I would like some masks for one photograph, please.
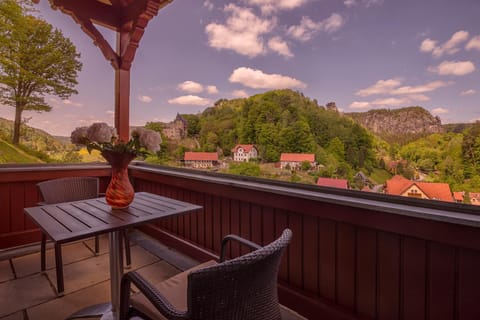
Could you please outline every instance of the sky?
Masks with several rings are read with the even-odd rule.
[[[471,122],[480,119],[480,1],[475,0],[224,0],[174,0],[149,22],[136,54],[131,71],[130,125],[142,125],[150,121],[172,122],[177,113],[199,113],[220,99],[242,98],[274,89],[289,88],[300,92],[322,105],[333,101],[342,112],[360,112],[383,108],[391,109],[419,105],[439,116],[443,123]],[[68,136],[75,128],[97,122],[106,122],[113,126],[114,94],[114,70],[91,40],[69,16],[50,8],[48,0],[41,0],[37,7],[39,15],[70,38],[80,52],[83,68],[78,77],[78,93],[65,101],[53,96],[46,99],[54,109],[48,113],[24,112],[23,117],[28,119],[28,124],[56,135]],[[103,36],[115,47],[115,33],[100,27]],[[13,119],[14,108],[1,107],[0,117]]]

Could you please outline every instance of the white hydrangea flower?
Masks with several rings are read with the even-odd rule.
[[[161,137],[159,133],[155,131],[147,129],[144,129],[142,133],[139,138],[140,144],[150,151],[152,152],[156,152],[160,151],[160,143],[162,142]]]
[[[110,127],[107,123],[93,123],[88,129],[87,133],[87,137],[90,141],[100,143],[105,143],[110,142],[112,141],[113,133],[114,129]]]

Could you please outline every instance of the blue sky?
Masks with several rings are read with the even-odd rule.
[[[131,72],[131,125],[142,125],[149,121],[171,121],[177,113],[196,113],[202,111],[221,98],[245,97],[272,89],[287,88],[298,90],[323,105],[333,100],[343,112],[359,112],[381,108],[395,108],[420,105],[441,118],[443,123],[480,121],[480,1],[476,0],[216,0],[175,0],[168,5],[150,22],[142,39]],[[114,71],[90,38],[83,33],[70,17],[51,9],[47,0],[41,0],[36,7],[43,18],[58,28],[73,41],[81,55],[83,69],[79,76],[78,94],[64,101],[51,96],[48,100],[54,108],[48,113],[25,112],[24,117],[31,118],[28,124],[56,135],[69,135],[74,128],[99,121],[113,124],[114,84]],[[13,119],[13,108],[0,108],[0,116]],[[102,28],[105,38],[113,43],[116,35]]]

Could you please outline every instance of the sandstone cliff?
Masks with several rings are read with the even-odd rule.
[[[349,113],[345,114],[377,135],[391,143],[393,142],[403,144],[434,133],[443,133],[444,129],[438,116],[434,116],[421,107],[417,106],[391,110],[387,109],[379,109],[361,113]]]

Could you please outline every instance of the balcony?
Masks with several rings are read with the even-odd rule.
[[[197,261],[203,261],[216,256],[219,252],[220,238],[229,233],[234,233],[263,244],[271,242],[286,226],[293,230],[294,238],[283,260],[279,277],[279,295],[282,303],[311,319],[479,319],[480,313],[476,297],[480,282],[480,211],[478,207],[464,205],[324,188],[194,171],[153,166],[137,163],[130,166],[130,172],[136,191],[147,191],[198,204],[205,208],[201,211],[143,227],[141,231]],[[5,249],[36,242],[40,239],[40,232],[23,216],[22,207],[32,206],[40,200],[35,184],[43,180],[67,176],[97,176],[101,178],[101,187],[105,189],[109,179],[109,167],[101,165],[71,165],[67,166],[17,166],[0,168],[0,248]],[[243,253],[241,248],[232,245],[229,252],[233,255]]]

